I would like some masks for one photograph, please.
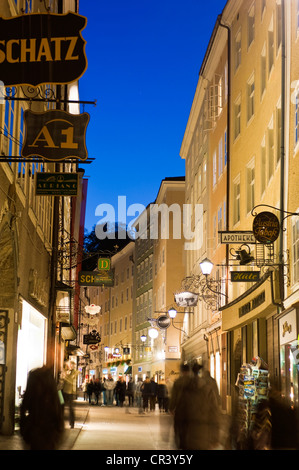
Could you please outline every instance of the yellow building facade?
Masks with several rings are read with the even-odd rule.
[[[298,348],[298,191],[298,104],[297,100],[298,52],[298,2],[233,0],[227,2],[222,13],[218,18],[203,62],[181,150],[181,156],[186,159],[186,201],[203,203],[203,240],[200,251],[187,255],[187,274],[200,275],[198,263],[207,257],[215,264],[210,279],[216,281],[220,291],[218,311],[206,313],[197,329],[191,324],[191,338],[184,348],[187,360],[203,360],[217,380],[215,365],[211,361],[211,333],[217,324],[218,340],[212,344],[221,353],[219,381],[223,407],[230,411],[234,401],[235,383],[242,364],[251,362],[252,358],[258,356],[267,362],[272,383],[280,387],[284,395],[298,404],[298,380],[296,352]],[[277,224],[266,241],[260,233],[262,219],[263,234],[268,224]],[[199,198],[197,189],[205,179],[209,181],[205,197]],[[212,126],[209,105],[213,104],[214,114],[216,98],[216,112]],[[209,346],[205,355],[203,342],[199,352],[199,346],[202,336]],[[205,169],[205,175],[200,177],[200,184],[197,176],[200,165]],[[204,302],[200,302],[197,311],[204,311]],[[218,157],[224,153],[223,168]],[[222,151],[220,142],[223,135],[225,144]],[[216,93],[211,87],[216,83]],[[220,93],[222,82],[224,92]]]

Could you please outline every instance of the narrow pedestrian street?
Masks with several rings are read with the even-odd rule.
[[[80,399],[75,402],[75,414],[76,418],[74,429],[69,429],[67,409],[65,415],[65,435],[60,450],[66,451],[70,450],[89,451],[93,450],[104,451],[128,451],[132,450],[145,451],[175,451],[172,416],[167,413],[160,413],[157,407],[154,412],[140,413],[138,407],[101,406],[90,404]],[[24,450],[24,444],[17,430],[13,436],[0,436],[0,451],[9,451]],[[221,432],[221,442],[218,450],[224,449],[227,433],[226,419],[223,415],[223,426]]]
[[[124,407],[110,406],[112,407],[91,405],[89,407],[85,422],[80,424],[77,420],[76,426],[80,426],[81,430],[72,446],[72,450],[160,450],[175,449],[173,441],[172,426],[172,419],[171,415],[155,411],[144,414],[139,412],[138,408],[134,407]]]

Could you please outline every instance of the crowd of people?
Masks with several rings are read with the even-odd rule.
[[[154,411],[157,403],[161,412],[169,412],[170,381],[166,386],[165,381],[156,382],[153,378],[146,377],[144,381],[139,377],[136,384],[131,377],[127,380],[122,375],[115,381],[110,373],[108,377],[104,377],[102,380],[93,378],[84,382],[82,388],[84,396],[84,400],[88,401],[91,405],[114,406],[112,405],[123,407],[125,402],[130,407],[136,406],[141,412]]]
[[[154,378],[146,377],[144,381],[139,377],[136,383],[131,379],[121,376],[115,381],[110,373],[107,378],[86,381],[83,385],[84,399],[93,405],[138,407],[139,413],[150,413],[155,411],[157,405],[161,414],[160,421],[169,426],[164,435],[168,436],[173,432],[176,449],[182,450],[209,450],[223,448],[238,448],[238,420],[232,417],[232,426],[227,431],[225,440],[229,441],[228,446],[221,444],[221,412],[220,397],[216,381],[197,362],[192,366],[182,363],[179,376],[175,381],[161,380],[157,383]],[[50,369],[44,367],[30,372],[20,411],[20,432],[29,449],[53,450],[59,447],[64,430],[65,409],[70,410],[68,415],[70,427],[74,427],[75,418],[73,401],[76,393],[77,373],[74,363],[70,363],[61,374],[58,387]],[[246,448],[255,449],[298,448],[297,411],[287,408],[273,391],[257,416],[255,425]],[[167,419],[162,416],[166,413]]]

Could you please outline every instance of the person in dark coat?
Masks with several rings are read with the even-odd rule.
[[[95,404],[98,405],[99,403],[99,399],[101,395],[102,388],[100,379],[99,378],[95,380],[94,385],[94,386]]]
[[[157,393],[159,408],[160,412],[165,411],[163,412],[168,412],[168,401],[169,403],[168,391],[167,387],[164,381],[161,381],[158,385],[158,389]]]
[[[129,407],[134,405],[134,393],[135,389],[133,381],[131,377],[127,385],[127,391],[126,391],[128,398],[129,403]]]
[[[151,385],[150,390],[150,411],[154,411],[155,409],[155,405],[157,400],[158,386],[153,377],[152,378],[150,382]]]
[[[190,384],[191,377],[190,374],[190,368],[188,364],[181,364],[180,371],[180,376],[173,384],[169,406],[169,411],[173,414],[174,418],[174,426],[175,442],[178,449],[188,449],[186,441],[187,435],[188,420],[185,411],[185,390],[187,390]]]
[[[20,413],[20,432],[26,444],[30,450],[56,450],[61,442],[63,435],[64,427],[63,408],[61,405],[58,394],[57,385],[50,369],[46,367],[42,367],[31,371],[29,374],[25,393],[21,404]]]
[[[143,408],[143,412],[147,411],[151,394],[151,382],[149,378],[150,377],[146,377],[141,387],[142,396]]]
[[[125,400],[126,390],[126,384],[123,377],[121,375],[118,381],[115,388],[115,392],[117,395],[118,399],[118,403],[120,407],[123,407],[123,404]]]
[[[88,383],[87,386],[87,391],[86,389],[87,393],[89,402],[89,404],[91,404],[92,398],[92,396],[94,392],[94,383],[92,378]]]

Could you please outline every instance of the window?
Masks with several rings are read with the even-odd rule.
[[[265,138],[264,138],[261,145],[261,170],[260,168],[261,174],[260,172],[261,178],[261,196],[262,196],[266,188],[266,151]]]
[[[240,220],[240,179],[238,176],[237,181],[236,179],[233,186],[234,200],[234,211],[233,216],[234,224],[238,223]]]
[[[294,218],[292,234],[292,238],[293,264],[293,282],[294,284],[298,282],[299,282],[299,220],[297,216],[296,218]]]
[[[247,178],[247,213],[251,212],[251,211],[254,206],[254,194],[255,178],[255,174],[254,159],[248,166],[246,169]]]
[[[207,169],[206,154],[203,161],[202,174],[202,189],[203,191],[206,187],[207,173]]]
[[[218,176],[220,177],[223,171],[223,142],[222,138],[221,138],[218,145]]]
[[[224,164],[226,167],[227,163],[227,150],[228,152],[227,143],[227,129],[224,134]]]
[[[235,39],[235,45],[234,49],[235,55],[235,70],[237,70],[241,63],[241,31],[239,31],[236,36]]]
[[[282,43],[282,15],[281,0],[277,0],[276,7],[276,45],[277,53]]]
[[[263,15],[266,7],[266,0],[262,0],[261,3],[261,16],[263,19]]]
[[[298,143],[299,139],[299,91],[297,91],[295,99],[295,145]]]
[[[273,22],[273,17],[271,23],[268,33],[268,74],[270,74],[273,66],[274,66],[274,41]]]
[[[235,103],[234,106],[234,135],[235,139],[239,136],[241,129],[241,97],[239,97]]]
[[[252,117],[254,114],[254,99],[255,91],[254,74],[249,80],[247,84],[247,121],[249,121]]]
[[[274,173],[274,157],[275,159],[274,150],[274,136],[273,123],[268,129],[268,183],[272,177]]]
[[[216,154],[216,150],[213,155],[213,186],[215,186],[217,181],[217,165]]]
[[[248,22],[247,20],[248,28],[248,48],[249,48],[254,39],[255,33],[255,9],[254,5],[253,5],[250,10],[248,16]]]
[[[261,99],[266,88],[266,45],[264,45],[261,55]]]
[[[280,160],[281,156],[281,134],[282,130],[281,111],[281,107],[279,104],[276,109],[276,164],[278,164]]]

